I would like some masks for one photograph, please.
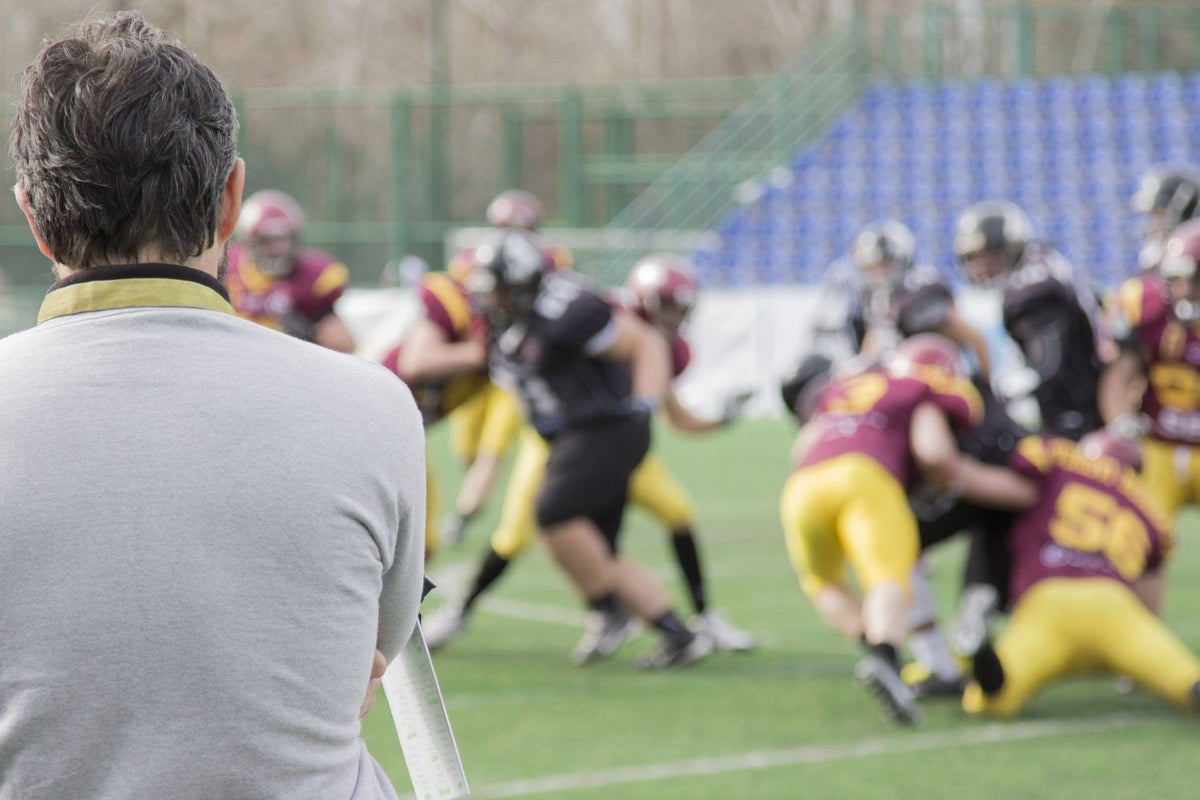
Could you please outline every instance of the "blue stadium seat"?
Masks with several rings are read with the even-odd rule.
[[[1200,162],[1200,73],[1139,75],[1026,78],[903,84],[877,83],[820,137],[788,160],[796,180],[784,189],[767,191],[757,203],[731,211],[716,229],[724,237],[721,246],[697,254],[697,268],[722,285],[815,280],[829,261],[845,252],[854,233],[869,219],[888,216],[904,219],[917,235],[926,258],[955,274],[950,244],[955,218],[964,206],[982,199],[1008,197],[1020,203],[1067,256],[1084,260],[1097,278],[1114,281],[1127,274],[1137,252],[1138,232],[1128,201],[1146,167],[1165,161]]]

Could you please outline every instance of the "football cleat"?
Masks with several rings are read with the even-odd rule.
[[[934,698],[952,698],[957,699],[961,697],[966,685],[964,678],[947,679],[932,674],[926,678],[911,685],[911,689],[915,697],[919,699]]]
[[[941,697],[949,697],[960,698],[967,682],[961,676],[954,678],[945,678],[933,673],[929,667],[919,662],[914,661],[904,665],[900,672],[901,678],[911,689],[915,697],[919,699]]]
[[[747,631],[734,626],[725,616],[718,611],[710,609],[693,617],[689,622],[689,628],[695,633],[705,633],[711,638],[715,649],[730,652],[743,652],[755,649],[756,641],[753,635]]]
[[[456,601],[448,601],[429,615],[428,619],[422,623],[422,628],[428,649],[432,651],[442,648],[463,633],[466,627],[467,617],[460,602]]]
[[[622,609],[615,612],[589,611],[585,621],[585,632],[570,655],[571,662],[578,667],[609,657],[638,633],[640,624]]]
[[[681,667],[704,658],[713,651],[714,643],[711,637],[704,631],[685,636],[665,634],[657,647],[637,661],[637,668],[645,670],[663,669]]]
[[[855,679],[878,700],[888,720],[899,725],[914,726],[921,724],[922,716],[917,706],[913,691],[901,678],[898,672],[882,658],[873,653],[863,657],[855,667]]]

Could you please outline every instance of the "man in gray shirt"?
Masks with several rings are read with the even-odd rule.
[[[359,737],[359,712],[378,651],[390,662],[413,631],[422,585],[424,491],[423,432],[410,391],[384,368],[287,337],[234,316],[218,276],[238,216],[245,169],[235,152],[237,125],[230,99],[213,74],[181,46],[131,11],[90,22],[45,47],[24,73],[10,148],[18,174],[17,199],[57,277],[34,328],[0,341],[0,739],[0,799],[394,798],[395,793]]]

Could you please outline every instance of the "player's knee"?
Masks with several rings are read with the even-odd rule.
[[[693,517],[690,507],[683,507],[674,510],[670,513],[663,515],[662,520],[663,528],[670,532],[674,536],[688,536],[693,534],[692,523]]]

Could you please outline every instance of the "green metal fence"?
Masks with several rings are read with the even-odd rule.
[[[738,193],[764,179],[873,79],[928,80],[957,76],[1200,69],[1200,5],[1171,3],[1041,6],[989,3],[972,15],[950,2],[929,2],[909,13],[884,13],[824,32],[775,78],[733,78],[599,86],[441,87],[428,91],[253,91],[235,96],[244,128],[241,147],[249,166],[249,189],[276,187],[294,193],[310,213],[309,242],[331,249],[349,263],[355,284],[374,283],[385,262],[413,252],[438,265],[448,228],[480,223],[488,200],[502,188],[521,186],[536,192],[548,205],[551,225],[631,232],[695,230],[711,226]],[[0,265],[14,285],[45,286],[48,273],[13,202],[0,200]],[[603,275],[647,240],[625,234],[582,260]],[[0,122],[9,127],[12,99],[0,97]],[[9,187],[13,178],[5,158],[0,183]]]
[[[1035,6],[1024,3],[986,4],[971,12],[949,2],[927,2],[914,12],[890,12],[832,29],[810,44],[803,54],[768,83],[697,146],[668,169],[628,207],[609,221],[615,243],[591,255],[589,266],[606,279],[616,280],[639,254],[665,238],[663,233],[711,228],[732,204],[754,200],[773,179],[788,180],[786,161],[802,143],[819,133],[871,80],[934,81],[946,78],[1097,72],[1200,70],[1200,6],[1144,3],[1131,6]]]
[[[741,77],[598,86],[445,87],[437,91],[334,91],[268,90],[234,94],[243,130],[239,147],[248,164],[247,191],[276,187],[296,196],[310,218],[306,241],[332,250],[349,264],[355,284],[376,282],[386,262],[412,252],[438,265],[447,228],[481,221],[488,201],[501,189],[520,186],[536,192],[548,206],[551,224],[583,227],[603,224],[757,89],[764,79]],[[45,285],[45,261],[36,253],[15,203],[0,201],[0,265],[13,283]],[[0,97],[0,121],[9,129],[13,99]],[[14,178],[5,158],[0,182],[11,187]]]
[[[1085,3],[1044,5],[1021,2],[983,3],[969,9],[941,0],[923,3],[916,12],[889,12],[865,20],[870,30],[873,73],[882,77],[904,80],[937,80],[947,77],[994,75],[1000,76],[1200,70],[1200,4],[1172,2]]]
[[[607,227],[623,233],[624,240],[603,252],[584,255],[585,267],[608,282],[618,280],[641,252],[654,248],[655,231],[701,231],[713,227],[737,194],[757,195],[757,182],[768,180],[771,172],[785,163],[800,145],[822,131],[831,117],[858,98],[868,78],[869,53],[865,27],[857,22],[833,28],[820,36],[793,62],[764,85],[710,133],[696,147],[665,170],[645,192],[612,219]]]

